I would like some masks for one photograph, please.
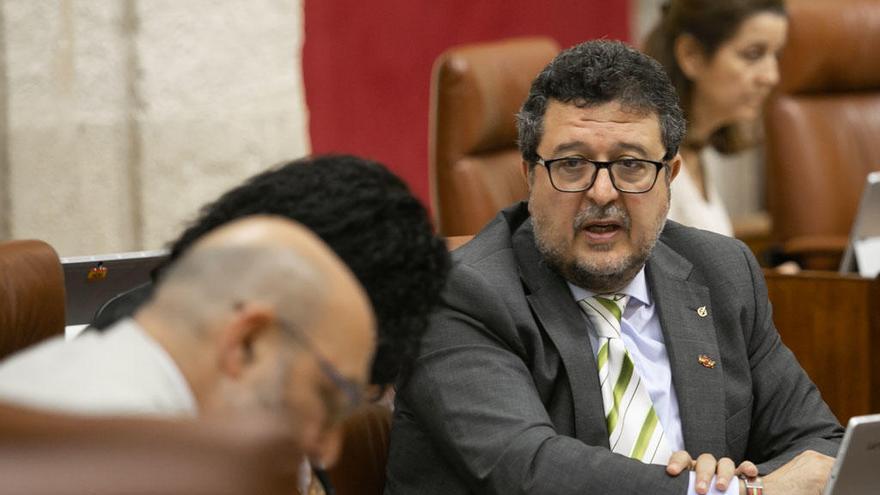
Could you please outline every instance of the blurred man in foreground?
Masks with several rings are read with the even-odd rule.
[[[152,300],[129,319],[122,320],[103,333],[90,333],[70,342],[59,337],[16,354],[0,364],[0,400],[38,408],[92,414],[142,414],[172,416],[271,413],[286,415],[295,426],[303,451],[314,458],[332,461],[338,442],[334,433],[343,417],[360,403],[375,345],[375,325],[368,298],[350,271],[314,234],[291,221],[272,217],[252,217],[230,223],[203,237],[167,271]]]
[[[435,234],[427,211],[402,180],[380,163],[349,155],[323,155],[303,158],[284,163],[254,176],[203,207],[199,215],[171,246],[169,265],[186,252],[193,243],[212,230],[239,217],[257,214],[277,215],[295,220],[315,232],[348,266],[365,289],[371,302],[377,321],[378,343],[370,374],[370,383],[375,386],[369,398],[378,398],[382,389],[405,378],[411,361],[418,351],[421,339],[427,327],[427,315],[437,304],[449,267],[449,257],[444,240]],[[159,269],[155,283],[149,283],[121,295],[108,303],[96,317],[92,327],[103,328],[131,314],[149,298],[157,283],[162,283],[164,269]]]

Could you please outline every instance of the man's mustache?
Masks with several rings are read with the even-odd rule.
[[[631,225],[631,221],[629,216],[625,209],[616,204],[612,204],[601,206],[592,204],[578,213],[575,218],[573,225],[576,230],[584,229],[589,223],[604,222],[611,222],[620,224],[624,231],[629,231]]]

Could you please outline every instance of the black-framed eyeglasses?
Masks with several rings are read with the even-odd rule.
[[[340,421],[346,417],[364,401],[364,387],[359,383],[346,377],[320,352],[306,333],[293,323],[281,318],[277,318],[276,322],[287,334],[314,357],[321,371],[325,376],[342,394],[345,398],[345,404],[340,404],[331,397],[323,396],[328,415],[328,422],[333,423]]]
[[[594,183],[600,169],[607,169],[613,186],[620,192],[634,194],[646,193],[654,187],[660,170],[667,164],[663,161],[655,161],[643,159],[622,159],[610,161],[600,161],[574,156],[545,160],[539,156],[536,163],[543,165],[547,170],[551,183],[556,190],[563,192],[581,192],[590,189]]]

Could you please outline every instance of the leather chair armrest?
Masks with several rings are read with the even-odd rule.
[[[769,257],[776,247],[775,241],[772,237],[772,221],[769,213],[763,211],[735,217],[732,219],[734,236],[745,243],[756,257],[762,264],[766,264]]]
[[[804,269],[819,270],[837,270],[848,241],[848,237],[829,235],[812,235],[795,237],[783,243],[783,253],[798,261]]]

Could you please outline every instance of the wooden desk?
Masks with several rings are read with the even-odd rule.
[[[845,424],[851,416],[880,412],[880,279],[868,279],[855,276],[843,276],[833,272],[805,272],[795,275],[783,275],[767,270],[766,275],[770,301],[773,305],[773,319],[785,343],[794,353],[840,421]]]

